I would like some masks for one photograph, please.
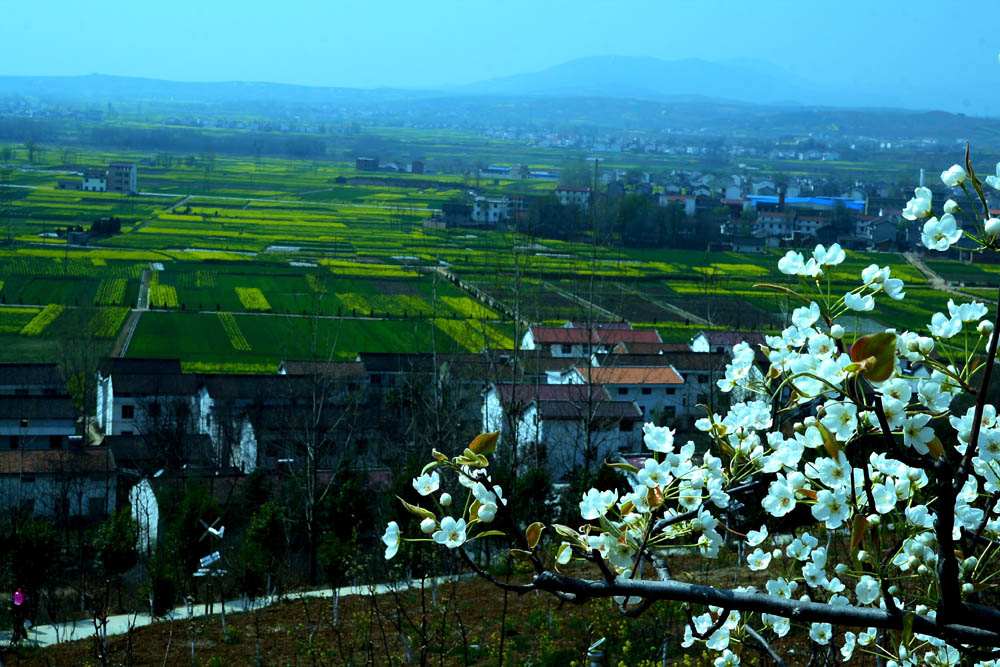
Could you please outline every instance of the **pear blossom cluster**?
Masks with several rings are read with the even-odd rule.
[[[429,507],[406,506],[421,519],[422,538],[456,550],[484,536],[506,535],[518,557],[531,558],[538,568],[564,568],[575,561],[600,564],[602,572],[618,581],[662,575],[674,554],[692,552],[712,560],[733,549],[747,579],[732,591],[796,603],[820,603],[830,609],[868,608],[915,616],[934,627],[945,588],[957,586],[961,600],[972,600],[991,585],[1000,553],[1000,423],[996,407],[983,399],[973,408],[961,398],[979,395],[985,357],[995,330],[984,302],[948,300],[945,308],[931,316],[922,331],[888,329],[863,336],[859,330],[860,315],[906,298],[905,284],[886,266],[868,265],[845,293],[832,290],[832,272],[847,260],[847,252],[835,244],[815,247],[811,254],[790,250],[777,262],[780,272],[798,278],[801,289],[779,288],[802,304],[791,310],[788,325],[756,350],[744,342],[735,346],[718,388],[733,398],[725,415],[710,411],[694,425],[711,445],[675,441],[675,429],[647,422],[642,430],[646,457],[640,463],[612,462],[627,482],[624,491],[589,489],[578,498],[579,526],[552,525],[556,536],[548,548],[538,539],[540,523],[526,527],[524,536],[497,529],[494,520],[506,510],[502,491],[486,474],[493,445],[476,441],[461,455],[450,459],[439,453],[412,485]],[[740,665],[743,644],[786,636],[795,626],[819,646],[832,646],[846,662],[859,652],[876,655],[887,665],[953,665],[962,664],[964,647],[921,632],[893,633],[874,627],[844,633],[831,621],[799,622],[789,615],[708,606],[686,626],[683,646],[701,644],[717,653],[716,666]],[[903,214],[910,219],[925,219],[924,244],[945,250],[964,234],[954,218],[962,209],[951,199],[940,218],[934,217],[930,189],[918,188]],[[945,463],[960,472],[946,515],[938,516],[942,493],[938,474]],[[980,192],[981,182],[958,164],[941,174],[945,185]],[[454,504],[442,493],[438,470],[449,471],[466,490],[466,502]],[[386,559],[395,555],[403,538],[395,521],[385,530]],[[985,223],[973,237],[985,248],[993,244]],[[752,501],[762,510],[748,526],[743,512]],[[623,610],[641,603],[642,597],[614,597]],[[941,578],[952,560],[958,578],[952,583]],[[1000,190],[1000,167],[985,183]]]
[[[911,221],[925,220],[920,240],[927,249],[945,251],[965,237],[971,240],[977,249],[995,248],[1000,234],[1000,220],[991,216],[983,188],[984,184],[995,190],[1000,190],[1000,162],[996,166],[996,175],[991,175],[982,180],[957,163],[941,173],[941,180],[946,187],[961,189],[969,203],[969,210],[965,210],[953,199],[948,199],[942,207],[943,211],[940,217],[934,215],[932,191],[926,187],[918,187],[902,212],[904,218]]]

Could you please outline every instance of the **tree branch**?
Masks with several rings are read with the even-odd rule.
[[[736,591],[674,581],[631,580],[620,577],[611,582],[573,578],[549,572],[536,576],[534,584],[538,589],[549,592],[572,593],[579,599],[631,596],[657,600],[686,602],[752,612],[767,613],[792,619],[797,622],[828,622],[832,624],[898,630],[902,630],[904,616],[892,614],[882,609],[791,600],[756,592]],[[938,624],[924,616],[915,616],[912,628],[914,632],[977,646],[1000,647],[1000,632],[988,628],[997,626],[996,620],[983,619],[985,627],[946,623]]]
[[[764,638],[764,637],[748,625],[745,626],[745,630],[749,636],[755,640],[779,667],[787,667],[785,661],[774,650]]]

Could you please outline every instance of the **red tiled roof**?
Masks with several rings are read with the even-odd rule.
[[[574,370],[586,382],[588,370],[591,382],[604,385],[649,385],[672,384],[679,385],[685,382],[673,368],[668,366],[664,367],[639,366],[633,367],[609,366],[609,367],[578,368]]]
[[[595,344],[600,343],[612,345],[621,342],[661,343],[662,341],[657,330],[653,329],[634,329],[624,330],[620,329],[592,330],[576,328],[552,327],[532,327],[531,331],[534,341],[538,344],[583,344],[588,343]]]

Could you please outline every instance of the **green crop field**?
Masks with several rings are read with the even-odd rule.
[[[11,190],[11,227],[18,245],[0,250],[0,342],[8,343],[4,357],[50,344],[76,329],[112,345],[138,301],[144,273],[148,279],[148,311],[142,314],[126,353],[131,356],[179,356],[189,368],[268,370],[284,358],[313,355],[312,346],[345,359],[364,351],[465,351],[512,344],[510,312],[519,311],[524,321],[556,323],[571,319],[625,320],[658,330],[666,341],[685,341],[706,327],[775,332],[798,304],[782,294],[753,286],[757,283],[796,284],[777,270],[778,251],[751,256],[732,252],[594,247],[582,240],[516,239],[501,231],[423,228],[422,222],[444,203],[463,195],[471,183],[460,175],[357,172],[350,163],[334,160],[306,161],[224,155],[177,157],[172,163],[140,166],[140,196],[58,190],[53,187],[63,167],[51,150],[41,158],[45,172],[15,170],[14,183],[27,186]],[[950,295],[930,289],[926,279],[899,255],[888,253],[848,253],[848,259],[828,275],[832,294],[857,286],[861,270],[870,264],[890,265],[907,286],[908,299],[900,304],[880,296],[876,316],[895,326],[923,328],[935,311],[943,310]],[[454,159],[475,149],[500,164],[530,163],[536,168],[558,168],[563,154],[549,149],[528,149],[459,132],[386,129],[371,132],[428,149],[427,154]],[[1000,267],[932,259],[927,264],[946,279],[984,288],[1000,282]],[[53,231],[108,216],[120,217],[123,233],[93,240],[90,248],[69,247]],[[492,194],[551,190],[555,182],[496,178],[481,183]],[[76,167],[155,156],[79,150]],[[636,165],[617,155],[608,164],[625,168]],[[980,288],[970,287],[970,295],[989,298]]]

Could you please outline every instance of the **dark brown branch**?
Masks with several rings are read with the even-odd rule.
[[[754,639],[771,658],[779,667],[787,667],[785,661],[777,654],[766,640],[761,635],[748,625],[745,626],[745,630],[750,637]]]
[[[978,391],[970,437],[957,475],[954,480],[953,489],[956,494],[962,490],[971,469],[972,459],[978,449],[978,440],[982,424],[982,418],[993,367],[997,352],[998,340],[1000,336],[1000,289],[998,289],[997,311],[988,351],[984,374]]]
[[[727,621],[731,611],[729,608],[724,608],[718,619],[705,632],[699,632],[695,627],[694,619],[689,608],[685,607],[685,614],[693,636],[697,639],[704,640],[710,637],[723,627]]]
[[[467,565],[479,576],[485,579],[495,586],[503,590],[522,594],[536,590],[535,584],[511,584],[504,582],[498,580],[486,571],[479,567],[468,555],[465,550],[460,548],[458,552]]]
[[[751,612],[767,613],[791,619],[796,622],[827,622],[838,625],[873,627],[891,630],[902,630],[904,615],[894,615],[882,609],[786,599],[761,593],[721,589],[675,581],[628,580],[620,577],[613,582],[572,578],[554,573],[547,572],[535,577],[535,586],[540,590],[575,594],[579,600],[620,596],[695,603]],[[996,620],[982,624],[986,627],[946,623],[938,624],[924,616],[915,616],[913,624],[913,632],[978,646],[1000,647],[1000,632],[988,628],[997,626]]]

